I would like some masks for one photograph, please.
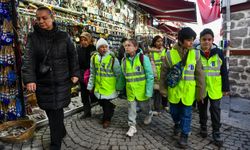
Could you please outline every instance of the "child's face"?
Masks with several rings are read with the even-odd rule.
[[[156,48],[161,48],[163,45],[163,40],[164,39],[160,38],[156,40],[155,44]]]
[[[188,49],[192,48],[193,47],[193,43],[194,39],[193,38],[191,39],[184,39],[183,44],[182,42],[182,47]]]
[[[137,48],[134,44],[133,46],[133,43],[130,41],[125,41],[124,45],[125,49],[125,52],[131,55],[132,54],[136,52]]]
[[[101,53],[99,54],[103,56],[107,51],[108,50],[108,46],[106,45],[101,45],[98,50],[99,53]]]
[[[213,35],[207,34],[206,34],[200,38],[201,49],[204,50],[209,50],[212,46],[214,39],[212,36]]]

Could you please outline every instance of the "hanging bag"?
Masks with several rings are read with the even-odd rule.
[[[172,66],[169,70],[167,74],[167,79],[166,77],[167,84],[169,87],[174,88],[180,81],[182,77],[182,73],[185,65],[186,65],[187,55],[188,57],[189,49],[188,51],[182,60],[176,64]]]

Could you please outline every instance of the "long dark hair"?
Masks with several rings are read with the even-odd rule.
[[[157,40],[161,38],[162,39],[164,39],[160,36],[158,35],[154,37],[150,46],[151,47],[156,47],[155,44]]]

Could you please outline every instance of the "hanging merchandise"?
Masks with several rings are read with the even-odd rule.
[[[13,14],[15,7],[15,3],[14,3],[9,0],[0,0],[0,13],[1,19],[0,26],[0,49],[1,47],[0,54],[0,120],[1,122],[9,120],[15,120],[20,117],[22,117],[22,105],[20,99],[19,99],[17,103],[18,87],[18,77],[16,73],[16,65],[15,60],[16,58],[14,50],[14,29],[13,20],[15,16]]]

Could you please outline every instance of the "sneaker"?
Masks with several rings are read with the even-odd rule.
[[[214,132],[213,135],[213,137],[215,145],[219,146],[219,147],[223,146],[223,141],[220,135],[220,132]]]
[[[178,142],[179,146],[182,148],[187,148],[188,144],[188,135],[185,134],[181,134],[180,139]]]
[[[144,122],[145,125],[147,125],[151,123],[153,115],[153,113],[150,113],[149,115],[145,117]]]
[[[200,133],[200,134],[202,138],[206,138],[208,135],[207,128],[201,128]]]
[[[132,137],[137,131],[136,127],[134,126],[130,126],[130,127],[127,133],[126,134],[127,136]]]
[[[158,116],[162,113],[157,111],[152,111],[153,116]]]
[[[181,131],[180,124],[175,124],[174,127],[174,134],[175,136],[179,134]]]

